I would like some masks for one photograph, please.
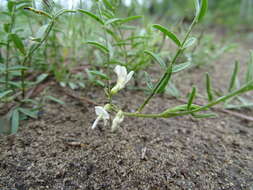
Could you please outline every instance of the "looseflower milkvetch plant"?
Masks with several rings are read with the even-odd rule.
[[[129,81],[133,75],[132,70],[128,75],[126,68],[122,66],[117,65],[114,70],[118,77],[117,83],[112,89],[107,92],[110,108],[109,112],[115,112],[116,114],[111,127],[113,132],[117,130],[119,126],[123,121],[125,116],[131,117],[154,118],[168,118],[177,116],[181,116],[190,114],[194,117],[199,118],[205,118],[217,116],[212,113],[199,113],[207,110],[211,107],[215,105],[226,101],[243,93],[253,90],[253,82],[252,78],[249,80],[242,86],[236,89],[231,90],[223,96],[215,98],[215,94],[212,87],[211,80],[208,73],[206,75],[206,88],[208,104],[199,106],[201,105],[193,104],[197,93],[197,89],[193,86],[191,92],[188,97],[188,101],[187,104],[180,105],[175,107],[169,108],[164,111],[160,113],[141,113],[145,107],[156,94],[163,92],[169,83],[174,73],[185,70],[190,67],[192,63],[186,62],[188,63],[177,64],[178,57],[183,54],[185,50],[194,44],[196,40],[194,37],[189,37],[193,29],[204,17],[207,10],[208,4],[208,0],[202,0],[201,3],[197,0],[195,0],[196,13],[194,18],[185,36],[182,41],[173,33],[166,28],[160,25],[153,25],[154,28],[163,33],[167,37],[175,43],[178,48],[173,58],[166,64],[161,57],[153,52],[149,51],[144,51],[149,55],[163,67],[164,72],[160,79],[154,87],[150,91],[148,96],[135,112],[125,112],[120,108],[112,103],[113,94],[114,95],[124,88]],[[232,86],[234,83],[234,76],[231,80]]]
[[[161,113],[143,113],[146,106],[155,95],[169,91],[177,97],[179,93],[174,84],[175,74],[192,67],[200,62],[209,62],[210,58],[202,53],[209,48],[204,44],[194,43],[198,40],[191,36],[191,32],[204,17],[208,4],[207,0],[197,0],[187,1],[187,5],[191,6],[192,2],[195,1],[196,15],[186,34],[182,39],[167,28],[158,24],[152,25],[149,18],[147,19],[143,16],[142,7],[136,16],[132,16],[134,9],[124,7],[121,0],[94,0],[89,7],[86,0],[80,0],[78,10],[67,10],[58,5],[59,1],[49,0],[42,0],[40,5],[34,0],[7,0],[3,10],[1,4],[0,9],[0,127],[0,133],[12,134],[17,132],[20,121],[30,118],[37,118],[43,115],[43,106],[46,100],[50,100],[63,104],[63,102],[49,95],[41,94],[38,89],[46,89],[51,82],[60,82],[59,88],[67,88],[71,92],[90,85],[104,88],[107,96],[106,104],[95,107],[96,118],[92,126],[94,130],[102,120],[106,126],[110,122],[112,132],[116,131],[127,117],[166,118],[190,114],[196,117],[211,117],[215,114],[204,114],[211,106],[223,102],[226,109],[232,109],[253,106],[249,99],[237,95],[252,90],[253,68],[252,53],[244,81],[239,83],[238,71],[240,64],[236,62],[231,78],[228,89],[219,93],[221,97],[217,97],[218,92],[213,90],[210,77],[206,73],[207,104],[203,106],[195,105],[194,100],[197,95],[197,90],[194,86],[188,97],[188,103],[167,109]],[[127,87],[132,90],[144,90],[147,96],[135,112],[127,112],[113,100]],[[151,74],[145,71],[152,67],[157,67],[154,63],[158,63],[162,70],[160,79],[155,84]],[[176,50],[174,57],[172,51],[167,51],[165,42],[168,38],[175,44]],[[218,52],[210,51],[212,56],[221,54],[225,51],[217,45]],[[196,47],[202,49],[191,54],[186,54]],[[164,0],[162,8],[168,12],[166,5],[171,6]],[[114,84],[112,80],[112,74],[118,77]],[[147,87],[142,86],[143,82],[147,82]],[[9,126],[2,130],[3,125]],[[178,10],[173,8],[174,13]],[[151,13],[152,18],[156,17]]]

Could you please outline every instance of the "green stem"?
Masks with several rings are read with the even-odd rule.
[[[161,118],[164,116],[161,114],[148,114],[136,113],[124,112],[122,113],[126,116],[134,117],[149,118]]]
[[[125,117],[126,116],[134,117],[151,118],[167,118],[179,116],[187,115],[202,111],[204,111],[215,105],[220,104],[218,103],[224,102],[232,97],[233,97],[251,90],[253,89],[253,80],[252,82],[247,84],[241,88],[227,95],[221,97],[210,103],[195,109],[188,111],[177,112],[173,111],[173,107],[172,109],[169,109],[161,113],[155,114],[148,114],[136,113],[124,112]]]
[[[144,102],[139,108],[137,111],[137,112],[141,112],[151,99],[157,92],[157,91],[162,83],[163,85],[164,80],[166,80],[166,79],[170,73],[171,68],[176,62],[176,61],[180,54],[182,54],[184,50],[182,47],[186,44],[185,43],[193,29],[196,24],[197,23],[195,19],[194,19],[187,32],[182,43],[181,47],[179,47],[174,57],[171,62],[171,63],[168,67],[166,71],[161,78],[152,91],[152,93],[148,96]]]

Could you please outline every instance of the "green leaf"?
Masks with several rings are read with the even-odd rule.
[[[149,55],[159,64],[161,64],[159,65],[163,68],[167,68],[167,67],[165,63],[161,57],[159,55],[147,50],[146,50],[143,52]]]
[[[15,109],[12,113],[11,120],[11,134],[13,134],[17,133],[19,125],[19,121],[20,117],[19,113],[19,109]]]
[[[105,54],[109,53],[109,49],[104,45],[98,42],[94,41],[88,41],[84,43],[89,44],[95,46],[105,53],[107,53]]]
[[[140,16],[131,16],[126,18],[122,18],[120,22],[120,24],[122,24],[138,19],[143,17],[139,15]]]
[[[185,49],[193,45],[194,45],[194,43],[198,40],[194,37],[190,37],[190,39],[189,37],[185,43],[184,42],[183,49]]]
[[[156,93],[160,93],[164,92],[164,91],[168,84],[170,80],[172,73],[172,66],[170,66],[167,73],[166,74],[165,78],[163,79],[155,92]]]
[[[31,1],[29,0],[27,1],[19,1],[17,2],[16,0],[16,10],[24,9],[25,7],[29,7],[31,3]]]
[[[176,106],[172,108],[168,109],[163,112],[164,114],[171,113],[181,112],[188,111],[187,109],[188,105],[189,104],[185,104],[177,106]],[[200,106],[193,104],[192,104],[190,109],[192,110],[195,109],[199,109],[200,107]]]
[[[99,86],[104,88],[106,86],[104,82],[103,84],[103,82],[99,80],[95,80],[94,83]]]
[[[13,34],[9,34],[10,41],[11,39],[14,43],[17,49],[24,55],[26,55],[26,53],[24,45],[22,41],[17,34],[11,33]]]
[[[152,90],[154,86],[151,79],[150,75],[146,72],[144,70],[144,75],[145,81],[147,85],[148,89]]]
[[[37,31],[35,35],[36,40],[37,39],[41,39],[45,33],[48,28],[48,25],[50,24],[44,24],[46,25],[42,25]]]
[[[111,1],[106,0],[102,0],[103,2],[107,7],[108,8],[112,10],[113,12],[115,10],[114,6],[109,2]]]
[[[110,35],[112,36],[112,37],[115,41],[119,41],[120,39],[120,37],[112,30],[106,27],[104,27],[105,31]]]
[[[68,82],[69,87],[73,90],[75,90],[79,88],[79,87],[76,83],[70,82]]]
[[[105,24],[103,20],[101,19],[96,15],[88,11],[82,10],[83,9],[78,9],[78,11],[82,13],[87,15],[98,22],[103,25]]]
[[[45,16],[51,19],[52,19],[52,16],[51,16],[47,13],[41,10],[35,9],[31,7],[27,7],[23,9],[27,10],[35,13],[36,13],[36,14]]]
[[[199,0],[196,0],[194,1],[195,5],[195,11],[196,9],[195,14],[195,18],[197,18],[200,12],[200,5]]]
[[[170,94],[168,95],[172,96],[176,98],[179,98],[181,95],[181,93],[178,89],[175,84],[170,81],[165,90],[165,93]]]
[[[190,110],[191,108],[191,106],[196,96],[196,87],[194,87],[193,86],[192,91],[189,97],[187,105],[187,110]]]
[[[250,54],[250,59],[248,63],[247,68],[246,76],[245,83],[247,83],[251,81],[253,81],[253,51],[251,51]]]
[[[99,71],[91,70],[88,71],[93,75],[99,76],[101,78],[107,80],[109,80],[109,77],[105,74]]]
[[[201,6],[200,8],[199,1],[200,0],[195,0],[196,12],[196,21],[199,22],[203,19],[207,11],[208,7],[208,0],[202,0],[201,2]]]
[[[237,76],[239,69],[239,63],[237,60],[235,63],[233,72],[231,77],[229,86],[228,91],[229,92],[233,92],[231,91],[235,88]]]
[[[181,47],[181,43],[180,41],[175,34],[174,34],[164,27],[160,25],[156,24],[152,26],[157,29],[167,36],[168,37],[179,47]]]
[[[83,82],[78,82],[78,84],[81,88],[85,88],[85,83]]]
[[[108,20],[105,22],[105,26],[106,25],[117,23],[121,21],[123,19],[119,18],[113,18]]]
[[[5,32],[8,33],[9,33],[10,29],[10,24],[9,23],[5,23],[3,26],[5,27],[3,27]]]
[[[36,84],[40,83],[46,79],[49,75],[50,74],[44,73],[40,75],[39,75],[36,80]]]
[[[16,65],[18,66],[13,66],[8,68],[8,70],[7,70],[4,68],[0,68],[0,73],[3,72],[1,73],[9,72],[20,71],[25,70],[29,70],[29,67],[22,66]]]
[[[31,117],[32,118],[37,119],[37,111],[30,111],[29,109],[23,108],[19,108],[18,110],[27,116]]]
[[[10,12],[12,12],[14,7],[16,3],[13,1],[9,0],[7,5],[9,13]]]
[[[208,97],[208,101],[210,102],[213,101],[213,95],[212,90],[211,81],[210,77],[208,73],[206,73],[206,89]]]
[[[7,91],[0,93],[0,100],[3,99],[3,98],[13,92],[11,91],[13,90],[7,90]]]
[[[56,13],[55,18],[57,18],[66,13],[76,13],[76,10],[60,9],[62,10],[60,10]]]
[[[0,46],[6,46],[7,44],[7,43],[0,41]]]
[[[63,105],[66,103],[62,101],[61,100],[56,98],[52,96],[46,96],[45,99],[47,99],[57,103]]]
[[[173,68],[172,72],[175,73],[179,72],[190,67],[191,65],[192,67],[192,63],[191,62],[187,62],[185,63],[174,65],[173,64]]]
[[[104,9],[101,13],[101,15],[108,19],[111,19],[115,17],[114,11],[113,13],[112,11],[108,9]]]

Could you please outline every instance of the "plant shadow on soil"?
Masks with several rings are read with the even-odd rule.
[[[223,113],[219,113],[219,117],[212,119],[194,119],[189,116],[167,119],[154,119],[126,118],[117,133],[111,133],[109,127],[100,126],[95,130],[91,130],[90,127],[95,118],[94,106],[84,105],[64,94],[54,85],[50,90],[51,94],[66,102],[66,106],[61,106],[53,103],[45,105],[44,112],[39,120],[24,122],[17,135],[8,137],[0,136],[0,190],[6,190],[15,189],[19,190],[44,189],[67,190],[80,189],[93,189],[156,190],[164,189],[179,190],[183,189],[216,190],[253,190],[253,124]],[[133,111],[132,105],[137,106],[143,99],[143,92],[124,91],[114,100],[121,102],[125,111]],[[178,104],[177,100],[156,96],[146,108],[146,112],[158,112],[169,106]],[[223,82],[227,80],[229,72],[224,74],[224,63],[214,65],[214,86],[224,87]],[[104,100],[103,90],[92,89],[80,93],[102,104]],[[201,86],[201,76],[196,75],[200,71],[192,71],[196,74],[190,73],[184,77],[190,77],[189,83],[196,83]],[[224,62],[230,62],[225,67],[232,68],[231,56]],[[187,82],[181,90],[189,91]],[[247,114],[253,115],[251,110]]]

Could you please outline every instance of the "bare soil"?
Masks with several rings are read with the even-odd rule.
[[[24,121],[17,135],[13,136],[0,136],[0,190],[7,190],[97,190],[174,190],[253,190],[253,123],[222,113],[218,112],[219,116],[213,119],[195,119],[189,116],[167,119],[154,119],[126,118],[117,133],[111,133],[109,127],[100,126],[95,130],[90,129],[95,117],[93,105],[83,104],[65,94],[55,85],[50,88],[50,94],[57,97],[66,102],[64,107],[51,102],[45,106],[39,120]],[[227,55],[206,70],[211,71],[215,87],[221,89],[226,87],[233,61],[236,57],[244,63],[248,54],[246,50],[241,48],[232,54]],[[125,111],[132,111],[144,100],[143,92],[125,90],[114,100],[121,103]],[[206,69],[194,70],[182,76],[179,82],[184,84],[179,87],[184,92],[190,92],[189,84],[196,84],[202,92],[204,83],[202,72]],[[176,99],[172,99],[165,95],[155,97],[146,108],[145,112],[159,112],[170,106],[180,104]],[[103,90],[90,88],[80,92],[76,92],[97,102],[103,104],[104,100]],[[240,111],[252,117],[253,111]]]

